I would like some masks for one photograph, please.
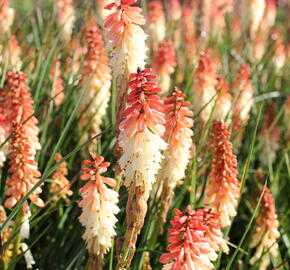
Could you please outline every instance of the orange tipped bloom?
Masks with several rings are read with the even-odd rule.
[[[90,27],[85,31],[85,35],[87,43],[87,51],[85,56],[82,74],[82,82],[81,80],[82,87],[87,88],[86,96],[83,99],[80,108],[81,113],[84,111],[83,117],[80,122],[82,128],[87,129],[82,139],[84,142],[90,137],[97,135],[101,131],[100,127],[102,123],[103,116],[106,114],[106,110],[110,99],[111,75],[111,71],[108,65],[108,57],[105,51],[101,33],[95,21],[92,20]],[[88,145],[89,151],[95,153],[97,149],[98,140],[94,140]]]
[[[239,69],[235,80],[233,84],[234,98],[235,102],[233,106],[233,127],[234,131],[238,131],[247,124],[250,114],[251,109],[253,104],[253,96],[254,92],[252,83],[250,77],[251,75],[249,66],[246,64],[242,64]]]
[[[217,99],[215,111],[215,117],[213,117],[217,120],[225,121],[227,117],[229,117],[231,112],[232,106],[232,97],[230,93],[227,91],[229,91],[229,87],[228,85],[222,77],[217,77],[218,82],[216,86],[217,95]]]
[[[245,34],[253,40],[257,37],[257,35],[265,10],[266,5],[265,0],[242,0],[241,3],[241,15],[243,30]]]
[[[274,200],[269,189],[266,187],[261,203],[261,211],[258,218],[256,222],[257,227],[255,232],[253,236],[253,241],[251,244],[251,248],[256,248],[255,254],[250,261],[251,264],[255,264],[260,259],[260,263],[259,270],[266,270],[270,264],[270,260],[271,256],[278,257],[279,253],[279,247],[277,241],[281,235],[278,230],[279,224],[276,213],[275,207]]]
[[[204,200],[204,203],[209,205],[213,210],[221,214],[220,218],[223,227],[230,225],[230,217],[237,215],[236,208],[238,199],[240,195],[240,184],[237,178],[238,171],[236,170],[237,162],[236,156],[232,152],[232,144],[229,140],[230,134],[227,130],[227,126],[221,121],[215,121],[213,123],[212,145],[214,153],[214,157],[208,183],[206,187],[206,196]]]
[[[128,75],[136,71],[138,67],[144,68],[145,64],[147,48],[145,42],[147,36],[139,25],[145,25],[145,20],[142,14],[141,16],[142,9],[138,7],[134,7],[130,6],[135,3],[137,0],[118,0],[104,8],[109,9],[116,8],[116,11],[107,17],[104,24],[108,31],[107,33],[107,37],[109,41],[109,48],[112,53],[112,57],[110,61],[110,65],[116,77],[123,75],[125,71]]]
[[[86,167],[82,169],[83,173],[81,177],[82,180],[89,180],[80,190],[83,199],[80,201],[79,205],[82,209],[82,213],[79,219],[81,224],[86,228],[83,237],[87,244],[87,248],[91,256],[101,256],[105,254],[112,245],[112,239],[116,234],[114,227],[117,221],[115,216],[120,210],[117,205],[118,201],[118,193],[107,187],[108,186],[113,187],[117,184],[114,179],[102,176],[102,174],[106,172],[111,163],[107,162],[104,162],[104,158],[100,156],[95,156],[91,155],[91,160],[85,160],[84,163]]]
[[[185,177],[185,171],[189,161],[191,154],[192,143],[193,130],[192,132],[193,124],[193,113],[188,107],[190,103],[184,100],[187,97],[179,89],[175,88],[165,101],[164,104],[166,116],[165,133],[163,137],[165,141],[167,141],[169,145],[165,155],[165,159],[163,160],[162,167],[160,174],[162,178],[168,180],[168,185],[174,188],[178,181]]]
[[[14,9],[10,8],[9,5],[9,0],[1,0],[0,3],[0,40],[2,36],[9,31],[12,24],[13,24],[15,13]]]
[[[159,43],[164,40],[166,33],[166,29],[165,16],[162,4],[159,0],[157,1],[153,1],[148,3],[148,28],[149,36],[153,52],[157,51],[158,45]]]
[[[193,134],[192,127],[193,129],[193,112],[188,108],[189,102],[184,100],[186,95],[176,88],[175,88],[165,101],[164,104],[166,116],[165,133],[163,137],[168,143],[168,148],[165,153],[165,157],[162,163],[161,168],[158,174],[158,181],[155,185],[155,187],[161,186],[162,191],[160,200],[163,208],[163,220],[165,219],[173,196],[173,191],[179,181],[185,177],[185,173],[189,160],[191,157],[191,150],[193,146],[192,138]]]
[[[276,68],[277,71],[280,71],[283,67],[285,65],[286,59],[286,47],[283,43],[283,42],[280,31],[277,29],[275,29],[272,33],[271,37],[274,42],[274,55],[272,59],[273,63]]]
[[[193,94],[194,101],[194,105],[196,112],[200,112],[200,116],[203,123],[206,123],[209,119],[211,113],[215,104],[216,94],[216,88],[217,82],[216,72],[214,68],[208,50],[202,53],[196,72],[195,78],[195,82],[192,90]]]
[[[73,27],[75,20],[75,13],[73,4],[73,0],[57,0],[57,19],[58,25],[61,29],[61,37],[63,41],[69,41],[71,38]]]
[[[183,11],[181,26],[181,33],[183,37],[183,44],[185,52],[186,60],[185,62],[189,61],[189,65],[195,62],[197,54],[196,51],[197,50],[196,45],[195,24],[195,18],[196,2],[188,2]]]
[[[50,74],[51,78],[53,81],[53,91],[54,103],[57,108],[62,102],[64,98],[64,93],[63,80],[61,76],[60,63],[60,62],[58,59],[51,69]]]
[[[172,228],[168,228],[169,236],[168,241],[170,243],[167,248],[168,252],[160,257],[160,262],[165,264],[162,269],[165,270],[176,270],[199,269],[209,270],[210,269],[214,269],[214,265],[210,262],[216,260],[218,251],[221,247],[228,251],[228,248],[222,238],[221,229],[220,231],[221,225],[217,221],[219,217],[219,214],[214,213],[208,208],[193,210],[188,206],[184,214],[180,210],[176,209],[174,211],[176,215],[171,221]]]
[[[259,158],[262,165],[266,167],[271,163],[275,161],[276,157],[276,153],[280,146],[280,131],[277,121],[275,124],[275,119],[277,114],[275,104],[270,102],[267,106],[266,110],[266,114],[263,127],[261,131],[259,143],[260,154]]]
[[[139,186],[145,186],[147,194],[151,189],[152,185],[155,181],[155,175],[160,167],[160,163],[163,157],[161,152],[168,146],[162,138],[165,130],[164,126],[165,120],[163,110],[163,102],[156,94],[162,90],[156,86],[156,82],[150,80],[157,77],[151,73],[151,69],[148,68],[143,70],[138,69],[137,73],[131,74],[131,81],[128,83],[131,90],[128,97],[127,108],[123,112],[124,119],[120,125],[120,134],[118,139],[120,146],[124,151],[119,161],[120,167],[124,170],[125,180],[124,184],[128,187],[132,184]]]
[[[69,198],[73,193],[71,189],[70,190],[71,185],[70,181],[67,178],[68,173],[67,164],[66,162],[62,162],[56,169],[52,176],[51,175],[52,181],[49,191],[53,195],[52,199],[57,201],[58,197],[63,199],[66,203],[70,203],[71,202]],[[56,163],[62,160],[62,156],[60,153],[56,153],[56,154],[54,159]]]
[[[37,168],[37,164],[34,159],[37,150],[41,148],[37,137],[39,130],[37,126],[37,119],[31,116],[35,113],[32,106],[33,102],[29,93],[29,89],[26,85],[26,76],[23,72],[15,73],[9,72],[6,79],[5,88],[8,92],[8,98],[10,105],[10,120],[12,123],[11,130],[12,136],[10,144],[11,151],[9,155],[10,161],[10,168],[8,172],[12,175],[6,182],[8,188],[5,193],[9,197],[5,202],[5,207],[10,208],[12,207],[27,194],[38,181],[41,174],[40,173]],[[39,207],[45,206],[43,202],[38,196],[42,191],[39,186],[28,198]],[[28,205],[26,201],[24,208],[25,212],[28,212]],[[30,117],[31,117],[27,122],[26,120]]]
[[[167,92],[169,90],[170,84],[170,76],[174,71],[174,69],[176,65],[176,56],[174,48],[172,41],[168,40],[169,41],[164,41],[159,44],[158,48],[157,53],[153,61],[153,69],[157,74],[159,78],[159,80],[158,84],[161,88],[163,92]]]

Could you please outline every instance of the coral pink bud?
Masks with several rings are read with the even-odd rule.
[[[238,199],[240,195],[240,184],[237,178],[238,172],[236,168],[237,164],[236,156],[232,152],[232,144],[229,140],[230,134],[227,130],[227,126],[221,121],[215,121],[213,123],[212,145],[214,153],[214,157],[208,183],[206,187],[206,196],[204,200],[204,203],[209,205],[215,211],[221,214],[221,222],[223,227],[230,225],[230,218],[236,215],[236,208]]]
[[[275,66],[277,71],[280,71],[283,67],[285,63],[286,59],[286,47],[283,43],[283,42],[280,31],[277,29],[275,29],[272,33],[272,35],[271,36],[274,41],[274,56],[272,59],[273,63]]]

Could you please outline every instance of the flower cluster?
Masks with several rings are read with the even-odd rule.
[[[160,167],[160,163],[163,157],[161,151],[165,149],[167,145],[162,138],[165,130],[164,128],[165,120],[163,110],[163,101],[155,94],[161,92],[161,89],[157,87],[156,82],[149,80],[157,77],[151,73],[151,69],[148,68],[143,70],[138,69],[137,73],[131,74],[131,81],[128,83],[131,90],[128,97],[127,108],[123,112],[124,119],[120,125],[119,144],[123,151],[123,153],[119,161],[120,167],[124,170],[125,178],[124,184],[128,187],[133,183],[137,186],[146,185],[146,190],[150,191],[155,180],[155,175]]]
[[[157,0],[148,3],[148,28],[151,45],[152,49],[155,52],[157,50],[158,46],[159,43],[164,40],[166,34],[166,30],[165,15],[161,1]]]
[[[202,53],[196,72],[196,80],[193,89],[194,104],[197,112],[201,111],[200,114],[201,120],[205,123],[207,122],[213,109],[215,103],[216,95],[216,86],[218,82],[216,76],[216,72],[211,60],[208,50]]]
[[[50,75],[53,82],[53,89],[54,105],[58,107],[62,102],[64,98],[64,93],[63,80],[61,76],[60,63],[60,62],[58,59],[55,64],[52,67],[50,71]]]
[[[111,71],[108,65],[108,57],[105,51],[103,42],[100,30],[94,20],[92,20],[90,27],[85,30],[85,36],[87,43],[87,50],[84,61],[82,72],[82,79],[81,83],[83,87],[88,89],[80,107],[80,113],[84,113],[80,123],[83,128],[87,130],[84,134],[82,140],[85,141],[90,137],[94,136],[100,132],[100,127],[102,123],[102,119],[106,112],[110,98],[111,76]],[[88,147],[90,152],[96,153],[98,140],[93,140]]]
[[[38,136],[39,130],[37,126],[37,119],[33,116],[34,112],[32,105],[33,103],[29,90],[26,84],[27,79],[25,74],[21,72],[16,73],[8,72],[6,82],[4,87],[7,92],[7,110],[9,113],[9,122],[13,123],[10,128],[11,132],[10,153],[9,152],[10,164],[9,172],[12,176],[6,181],[6,185],[9,187],[6,191],[6,195],[10,197],[5,202],[5,207],[10,208],[12,207],[30,191],[38,181],[41,174],[40,173],[37,168],[37,164],[34,159],[35,159],[36,152],[40,147]],[[31,201],[40,207],[44,206],[44,202],[38,197],[42,191],[39,186],[29,197]],[[27,201],[24,205],[24,209],[27,214],[28,210]]]
[[[259,148],[261,152],[259,157],[260,161],[263,166],[267,167],[269,164],[274,162],[276,158],[276,153],[280,146],[280,130],[278,125],[275,121],[276,115],[277,115],[276,110],[274,103],[270,103],[267,105],[266,112],[266,117],[264,121],[263,127],[260,134]]]
[[[208,208],[193,210],[188,206],[184,214],[180,210],[176,209],[174,211],[176,215],[171,221],[172,228],[168,228],[169,236],[168,241],[170,243],[167,248],[168,252],[160,257],[160,262],[166,265],[161,269],[168,270],[204,269],[213,269],[214,265],[210,262],[216,260],[218,252],[220,248],[227,252],[228,252],[228,248],[225,242],[222,238],[221,229],[220,231],[221,225],[217,222],[219,215],[213,212]]]
[[[81,224],[86,228],[82,238],[87,241],[87,248],[90,254],[97,256],[105,254],[112,245],[112,239],[116,234],[114,227],[117,221],[116,214],[120,211],[117,205],[118,201],[118,193],[107,187],[107,185],[113,188],[116,184],[114,179],[102,176],[102,174],[106,172],[111,163],[107,162],[104,162],[104,158],[100,156],[92,156],[90,160],[85,160],[84,163],[86,167],[82,169],[83,173],[81,177],[82,180],[89,180],[80,190],[83,199],[80,201],[79,205],[82,209],[82,213],[79,218]]]
[[[109,42],[109,48],[112,52],[112,57],[110,61],[110,64],[116,77],[123,74],[125,70],[130,74],[136,71],[138,67],[142,68],[145,66],[145,62],[147,49],[145,42],[147,36],[139,25],[145,24],[145,18],[141,15],[142,9],[138,7],[134,7],[130,6],[138,0],[119,0],[104,7],[108,9],[116,8],[116,11],[107,17],[104,24],[108,31],[107,35]]]
[[[242,0],[241,3],[241,17],[243,29],[244,33],[249,37],[254,40],[257,36],[257,35],[261,21],[262,21],[266,5],[265,2],[267,1],[263,0]]]
[[[253,96],[254,92],[252,83],[250,79],[251,74],[250,73],[250,67],[246,64],[244,64],[239,67],[233,86],[234,91],[235,101],[233,105],[233,130],[237,132],[243,127],[247,124],[250,114],[251,109],[253,104]]]
[[[230,217],[236,216],[236,211],[237,201],[240,195],[240,184],[237,178],[238,171],[236,170],[237,162],[236,156],[232,152],[232,144],[229,140],[230,134],[227,130],[227,126],[221,121],[215,121],[213,123],[212,145],[214,152],[214,157],[208,183],[206,189],[206,195],[204,203],[209,205],[214,210],[221,214],[221,222],[223,227],[230,225]]]
[[[13,24],[15,13],[14,9],[10,8],[9,5],[9,0],[5,0],[0,2],[0,38],[1,40],[2,36],[9,31],[12,24]]]
[[[164,136],[163,135],[164,140],[168,142],[168,148],[165,153],[165,157],[161,164],[161,168],[158,174],[158,181],[156,185],[162,188],[161,198],[160,200],[163,207],[163,221],[165,218],[173,195],[173,191],[178,182],[185,177],[185,173],[191,154],[191,150],[193,146],[192,138],[193,134],[192,128],[193,126],[193,112],[188,107],[190,102],[183,100],[187,97],[179,89],[175,88],[165,101],[164,105],[166,116],[166,122],[165,126],[166,130]]]
[[[174,44],[169,40],[165,40],[160,43],[155,57],[153,61],[153,69],[156,73],[158,75],[159,81],[158,83],[162,90],[162,91],[166,92],[169,90],[170,84],[171,79],[170,76],[174,71],[174,69],[176,65],[176,56],[174,48]]]
[[[276,213],[275,207],[274,200],[270,191],[268,188],[266,188],[261,202],[261,211],[258,218],[256,222],[257,226],[256,230],[253,236],[253,241],[251,244],[251,248],[256,248],[255,253],[250,262],[251,264],[255,264],[259,260],[261,259],[261,264],[260,262],[259,270],[263,270],[267,269],[267,268],[270,263],[270,254],[274,257],[278,257],[278,253],[279,247],[277,241],[277,239],[281,236],[278,230],[279,224]]]
[[[53,194],[52,200],[57,200],[58,197],[62,198],[65,202],[70,203],[70,199],[69,198],[73,193],[71,189],[70,190],[71,184],[67,178],[68,171],[66,162],[62,162],[56,169],[51,178],[52,178],[52,182],[49,190],[51,194]],[[56,153],[55,158],[54,157],[55,162],[58,162],[62,160],[62,156],[60,153]]]
[[[69,41],[71,38],[73,27],[75,20],[75,13],[73,4],[73,0],[57,0],[57,10],[58,14],[57,19],[58,24],[61,30],[61,36],[62,40],[67,41]]]

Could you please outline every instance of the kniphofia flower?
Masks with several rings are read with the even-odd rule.
[[[280,31],[277,29],[275,29],[272,33],[271,37],[274,42],[274,54],[272,60],[275,67],[278,72],[281,71],[281,70],[285,64],[286,60],[286,46],[284,45]]]
[[[73,28],[75,20],[75,13],[73,4],[73,0],[57,0],[57,19],[58,25],[61,29],[61,37],[63,41],[69,41],[71,38]]]
[[[38,134],[39,130],[37,126],[37,119],[33,116],[34,112],[32,105],[33,101],[29,92],[29,89],[26,84],[27,79],[25,74],[21,72],[13,73],[8,71],[6,82],[4,87],[8,92],[7,96],[9,103],[9,108],[8,108],[10,120],[12,122],[11,131],[10,153],[9,156],[10,160],[8,172],[11,174],[10,178],[5,182],[8,187],[5,193],[9,197],[5,202],[5,207],[10,208],[12,207],[30,191],[38,181],[40,176],[35,159],[36,150],[40,149],[40,145],[38,139]],[[43,201],[39,198],[39,194],[43,191],[38,186],[35,191],[28,198],[35,204],[40,207],[44,206]],[[28,205],[25,201],[24,208],[25,212],[28,213]]]
[[[52,67],[50,71],[50,75],[53,82],[53,89],[54,105],[58,107],[62,102],[64,98],[64,93],[63,80],[61,76],[60,63],[60,62],[58,59],[55,64]]]
[[[246,64],[242,64],[239,68],[235,79],[233,83],[233,97],[234,95],[232,122],[233,128],[233,132],[238,135],[237,139],[237,143],[239,146],[243,137],[243,131],[247,123],[250,116],[250,112],[253,105],[253,98],[254,92],[252,82],[250,77],[251,75],[250,71],[250,67]]]
[[[266,167],[271,163],[271,164],[275,161],[276,157],[276,153],[280,146],[280,129],[278,124],[275,120],[277,114],[276,112],[276,108],[274,103],[270,103],[267,105],[265,118],[263,126],[261,133],[259,137],[259,144],[260,154],[259,158],[262,165]]]
[[[0,3],[0,41],[4,35],[9,31],[12,25],[14,20],[15,12],[9,5],[10,0],[1,0]]]
[[[206,123],[209,119],[211,113],[215,104],[216,94],[217,96],[216,90],[216,86],[218,82],[217,80],[216,71],[214,67],[210,56],[208,50],[202,53],[196,72],[195,81],[192,91],[193,93],[194,105],[196,112],[200,112],[200,117],[203,123]]]
[[[80,124],[82,128],[86,130],[83,135],[82,141],[87,141],[87,139],[100,133],[102,121],[107,109],[110,98],[111,76],[111,71],[108,65],[108,56],[104,48],[104,44],[102,39],[101,32],[94,20],[92,20],[89,28],[85,30],[85,36],[87,43],[87,50],[84,61],[82,72],[82,79],[81,84],[83,88],[87,89],[86,94],[83,99],[80,108],[80,115],[84,111]],[[93,140],[88,146],[89,151],[95,153],[97,149],[98,140]]]
[[[171,221],[172,228],[168,228],[169,236],[168,240],[170,244],[167,247],[168,253],[164,254],[160,257],[160,262],[165,264],[162,269],[167,270],[208,269],[214,269],[214,265],[212,263],[217,257],[217,253],[220,248],[224,248],[224,251],[229,251],[222,237],[220,229],[221,225],[217,222],[219,215],[210,211],[212,210],[205,208],[206,209],[191,210],[191,206],[188,206],[184,214],[180,210],[176,209],[174,211],[176,215]]]
[[[90,255],[99,258],[103,256],[109,249],[112,245],[112,239],[116,234],[115,229],[115,225],[117,221],[116,215],[120,210],[117,205],[118,201],[118,193],[107,186],[113,187],[117,184],[114,179],[102,176],[102,174],[106,172],[111,163],[107,162],[104,162],[104,158],[100,156],[93,156],[91,153],[91,160],[84,160],[85,167],[82,170],[83,173],[81,177],[82,180],[90,180],[79,190],[82,195],[82,199],[79,204],[82,209],[82,213],[79,218],[81,224],[85,227],[85,231],[82,237],[86,242],[88,251]],[[101,261],[97,262],[101,265]]]
[[[173,41],[167,40],[163,41],[159,44],[157,52],[152,65],[154,71],[158,76],[159,79],[158,84],[159,85],[163,92],[167,92],[169,89],[171,80],[170,75],[173,74],[175,66],[176,66],[176,56],[174,46],[172,42]]]
[[[96,0],[96,2],[97,10],[98,14],[102,20],[105,20],[105,18],[114,12],[114,9],[110,10],[109,9],[105,9],[105,7],[113,2],[113,0]]]
[[[115,12],[107,17],[104,24],[108,31],[107,33],[107,37],[109,41],[109,48],[112,54],[112,57],[110,61],[110,66],[111,66],[115,76],[117,77],[123,74],[125,70],[130,74],[136,71],[138,67],[142,68],[145,66],[145,62],[147,49],[145,42],[147,36],[139,25],[145,24],[145,20],[142,14],[141,16],[142,9],[138,7],[132,7],[131,5],[137,2],[137,0],[119,0],[104,7],[107,9],[117,8]]]
[[[218,82],[216,86],[217,96],[216,106],[215,111],[214,118],[217,120],[225,121],[228,123],[230,118],[229,117],[231,112],[232,106],[232,97],[230,93],[229,92],[229,86],[223,77],[217,77]]]
[[[221,121],[214,120],[213,125],[212,132],[212,147],[214,152],[214,156],[212,164],[211,172],[209,177],[209,181],[206,187],[204,203],[210,206],[216,212],[220,213],[221,222],[223,227],[230,225],[230,217],[237,215],[236,208],[240,192],[240,184],[237,178],[238,172],[236,168],[237,164],[236,156],[232,152],[232,143],[229,141],[230,135],[225,124]]]
[[[274,199],[269,189],[266,187],[261,203],[261,209],[256,224],[257,227],[253,236],[253,240],[250,247],[256,249],[254,256],[251,258],[250,263],[255,264],[259,259],[260,261],[259,270],[266,270],[270,264],[270,260],[271,256],[278,257],[279,253],[279,247],[277,241],[279,239],[280,235],[278,228],[279,228],[279,222],[277,217],[275,208]]]
[[[119,164],[124,173],[125,178],[124,185],[128,188],[127,217],[127,230],[125,240],[128,245],[125,247],[131,249],[131,256],[126,263],[130,263],[134,254],[137,237],[143,226],[145,217],[147,210],[147,201],[158,170],[163,157],[161,151],[165,149],[167,145],[163,139],[165,120],[163,110],[163,102],[155,93],[160,93],[161,89],[157,87],[156,82],[150,80],[157,77],[151,74],[151,69],[148,68],[143,70],[138,69],[136,73],[131,74],[131,80],[128,85],[131,90],[128,96],[127,107],[123,112],[124,119],[120,125],[120,133],[118,139],[119,145],[122,150],[122,154],[119,160]]]
[[[168,147],[165,153],[165,157],[162,163],[161,168],[158,174],[158,181],[157,186],[161,186],[161,197],[160,199],[163,209],[162,215],[164,220],[167,214],[173,195],[173,191],[179,181],[185,177],[185,171],[191,157],[191,150],[193,146],[192,138],[193,134],[192,127],[193,129],[193,112],[188,107],[190,102],[183,100],[187,97],[179,89],[175,88],[167,98],[164,103],[164,107],[166,115],[166,122],[165,126],[166,130],[164,136],[163,135],[164,140],[168,142]]]
[[[127,86],[130,74],[136,72],[137,68],[143,69],[145,65],[147,48],[145,42],[147,36],[140,26],[145,24],[145,19],[141,13],[142,9],[138,7],[132,7],[131,5],[137,2],[137,0],[119,0],[104,7],[109,10],[115,7],[116,11],[107,17],[104,24],[105,28],[107,28],[107,38],[109,42],[109,49],[111,52],[111,58],[109,63],[113,71],[113,75],[119,79],[119,83],[117,100],[116,131],[118,136],[118,129],[121,119],[121,114],[125,106],[127,98]]]
[[[159,43],[164,40],[166,33],[166,28],[165,15],[162,4],[160,0],[156,0],[148,3],[148,31],[151,44],[152,51],[154,52],[157,50],[158,46]]]
[[[257,37],[257,35],[261,21],[262,21],[265,10],[266,5],[265,0],[242,0],[241,3],[241,17],[243,29],[244,33],[253,40]]]
[[[67,163],[65,161],[60,164],[59,165],[54,172],[51,177],[52,180],[49,191],[53,195],[52,200],[56,200],[59,198],[63,199],[66,203],[70,203],[70,199],[69,198],[73,193],[71,189],[70,190],[71,185],[70,181],[67,179],[68,171],[67,167]],[[58,162],[62,160],[62,156],[60,153],[56,153],[55,158],[54,157],[55,162]]]

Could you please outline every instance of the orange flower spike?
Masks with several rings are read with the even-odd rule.
[[[276,108],[274,103],[269,103],[266,109],[266,113],[263,127],[261,131],[259,143],[260,154],[259,159],[262,165],[266,167],[269,165],[269,162],[272,163],[275,161],[276,157],[276,153],[277,151],[280,147],[280,129],[278,123],[275,123],[276,115],[277,115]]]
[[[251,109],[253,104],[253,99],[254,91],[252,83],[250,78],[251,74],[250,71],[250,67],[246,64],[242,64],[237,73],[236,79],[233,83],[234,97],[235,102],[233,105],[233,127],[235,131],[239,131],[241,127],[245,126],[247,124],[250,114]]]
[[[81,127],[86,129],[81,140],[84,142],[101,132],[101,125],[103,121],[103,118],[106,113],[111,94],[110,92],[111,82],[111,70],[108,65],[108,56],[105,50],[101,32],[95,20],[91,19],[89,26],[85,30],[85,37],[87,45],[87,50],[85,56],[82,72],[82,77],[81,84],[84,88],[88,87],[87,95],[83,99],[80,108],[80,113],[82,116],[80,123]],[[93,140],[87,147],[90,152],[97,152],[98,140]],[[84,128],[89,126],[89,128]]]
[[[213,109],[215,103],[216,95],[216,86],[218,82],[217,80],[216,71],[214,67],[213,63],[208,50],[205,50],[201,55],[198,66],[196,72],[195,78],[195,82],[192,89],[194,102],[194,107],[198,113],[200,111],[200,117],[203,123],[207,122]]]
[[[40,173],[37,168],[37,164],[34,159],[35,158],[36,150],[40,149],[38,134],[39,130],[37,126],[38,120],[33,116],[34,112],[32,105],[33,101],[26,83],[27,79],[25,74],[21,72],[8,72],[4,88],[7,90],[7,108],[10,123],[13,122],[10,128],[12,137],[11,139],[10,146],[11,150],[9,155],[10,161],[10,168],[8,172],[11,173],[11,177],[7,180],[6,185],[9,187],[6,191],[6,195],[10,197],[5,202],[5,207],[11,208],[28,193],[37,182],[41,174]],[[30,200],[39,207],[43,207],[44,203],[38,196],[42,191],[39,186],[29,197]],[[26,214],[28,211],[28,205],[26,201],[24,208]]]
[[[10,29],[13,23],[15,15],[15,13],[14,9],[10,8],[9,5],[9,0],[2,0],[0,3],[0,37],[4,36]]]
[[[167,247],[168,253],[161,255],[160,260],[161,263],[165,264],[162,269],[165,270],[176,270],[199,269],[209,270],[214,268],[212,261],[216,260],[218,252],[220,248],[228,248],[222,238],[221,226],[217,221],[219,217],[219,214],[214,213],[208,208],[193,210],[188,206],[185,213],[182,213],[179,209],[174,209],[176,216],[171,221],[172,228],[168,229],[169,236],[168,240],[170,244]],[[212,238],[209,236],[215,236]]]
[[[176,62],[176,55],[174,47],[172,41],[168,40],[169,41],[164,41],[159,44],[158,48],[157,53],[153,61],[153,69],[157,74],[159,77],[159,85],[163,91],[163,92],[167,92],[169,89],[171,80],[170,75],[174,73],[174,69],[177,63]]]
[[[206,189],[206,195],[204,201],[204,203],[210,206],[215,211],[221,214],[221,221],[223,228],[231,224],[230,217],[234,217],[237,213],[235,209],[240,195],[240,183],[237,179],[238,170],[236,170],[237,162],[236,156],[232,152],[232,143],[229,141],[230,135],[225,124],[221,121],[214,120],[213,124],[212,145],[214,153],[214,157],[208,183]]]
[[[57,108],[62,102],[64,98],[64,93],[63,80],[61,76],[60,63],[60,62],[58,59],[55,64],[52,67],[50,71],[50,75],[52,80],[53,80],[53,91],[54,103]]]
[[[102,174],[106,172],[111,163],[105,162],[103,156],[95,156],[91,153],[91,160],[84,160],[85,167],[82,170],[82,174],[80,178],[83,180],[89,180],[80,190],[82,195],[82,199],[79,204],[82,209],[82,213],[79,219],[81,223],[85,228],[85,231],[83,237],[87,244],[87,248],[89,253],[92,258],[98,258],[97,261],[100,266],[102,264],[103,256],[109,249],[112,245],[112,239],[116,234],[114,227],[117,221],[116,215],[120,210],[117,205],[118,201],[118,193],[108,188],[107,185],[113,187],[117,184],[114,179],[102,176]]]
[[[156,189],[159,188],[159,192],[161,192],[160,199],[163,210],[162,217],[164,222],[174,193],[174,189],[180,180],[181,181],[185,176],[185,171],[191,157],[191,152],[193,145],[192,137],[193,133],[192,129],[193,125],[193,112],[188,107],[190,102],[183,100],[187,97],[178,89],[176,87],[164,102],[164,106],[166,117],[165,132],[163,137],[165,141],[167,141],[169,146],[165,152],[165,157],[162,162],[161,168],[158,174],[158,181],[155,185]]]
[[[158,45],[159,43],[164,40],[166,33],[166,28],[165,15],[162,4],[159,0],[157,1],[153,1],[148,3],[148,28],[149,36],[153,52],[155,53],[156,49],[157,51]]]
[[[104,25],[107,30],[107,36],[109,40],[109,48],[112,52],[112,57],[110,63],[115,76],[117,77],[123,74],[126,69],[129,74],[136,71],[138,67],[142,68],[145,66],[145,62],[147,49],[145,42],[147,36],[141,28],[140,25],[146,24],[143,15],[141,15],[142,9],[138,7],[132,7],[131,5],[137,2],[137,0],[119,0],[104,7],[110,10],[115,7],[116,11],[110,15],[105,20]]]
[[[75,20],[75,12],[73,4],[73,0],[57,0],[57,14],[58,12],[57,20],[58,24],[61,29],[61,36],[62,40],[66,42],[70,40],[71,38],[73,27]]]
[[[258,218],[256,222],[257,227],[255,232],[253,236],[253,240],[250,247],[255,248],[256,246],[256,251],[253,257],[251,258],[250,262],[253,266],[259,259],[260,261],[259,270],[263,270],[267,269],[271,261],[270,256],[278,257],[279,253],[279,247],[277,241],[280,237],[279,226],[279,222],[276,213],[275,205],[273,196],[268,188],[266,188],[261,202],[261,211]]]

